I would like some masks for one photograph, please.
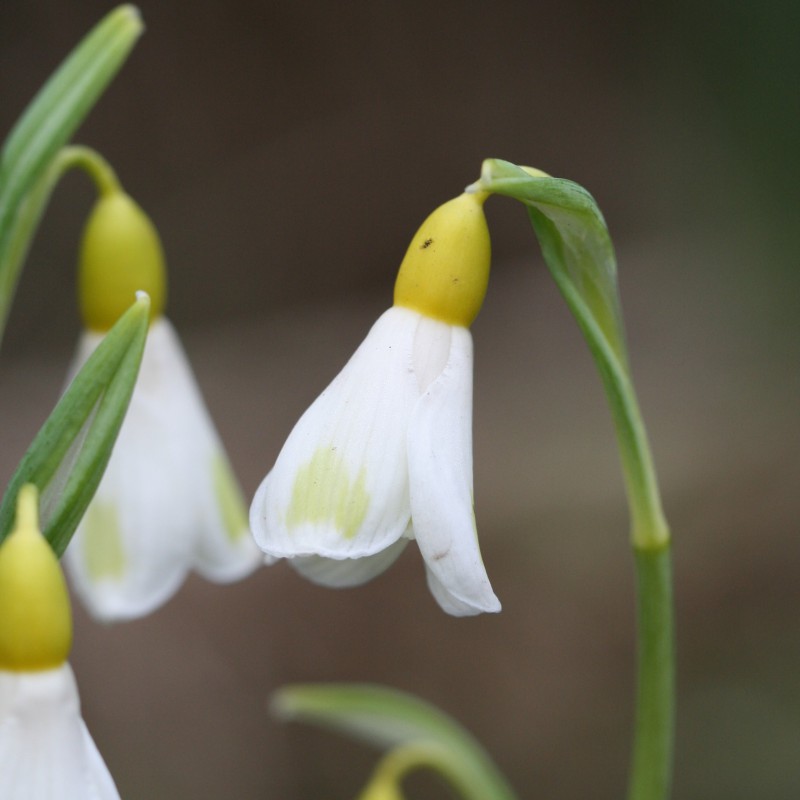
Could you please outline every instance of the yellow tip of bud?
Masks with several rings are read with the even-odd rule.
[[[151,300],[150,319],[155,319],[162,313],[166,299],[166,272],[163,252],[158,234],[150,219],[128,195],[120,191],[109,191],[100,197],[91,213],[84,231],[79,258],[79,300],[84,323],[87,328],[98,331],[107,331],[131,304],[137,290],[147,291]]]
[[[35,671],[54,668],[66,662],[72,639],[72,622],[68,595],[63,575],[57,558],[38,528],[38,494],[35,486],[27,485],[20,489],[17,500],[17,515],[15,528],[0,546],[0,669],[14,671]]]
[[[425,221],[414,236],[401,265],[395,286],[394,303],[451,324],[468,327],[476,317],[482,305],[488,285],[491,249],[488,228],[482,206],[487,194],[478,192],[463,194],[436,209]]]

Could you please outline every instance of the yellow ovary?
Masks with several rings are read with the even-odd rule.
[[[129,196],[120,191],[110,191],[100,197],[91,213],[83,234],[79,262],[79,299],[84,324],[89,329],[102,332],[108,331],[133,301],[136,291],[142,290],[149,294],[151,302],[151,320],[158,318],[163,311],[166,299],[166,274],[163,251],[157,231],[145,213]]]
[[[414,236],[401,265],[394,289],[394,303],[450,324],[468,327],[476,317],[482,305],[488,285],[491,250],[489,234],[483,208],[486,195],[479,193],[465,193],[435,210],[425,221]]]
[[[0,669],[15,671],[37,671],[55,668],[66,661],[71,646],[72,634],[72,620],[66,584],[57,558],[38,528],[38,494],[35,486],[27,485],[21,488],[17,500],[17,513],[16,526],[0,547]]]

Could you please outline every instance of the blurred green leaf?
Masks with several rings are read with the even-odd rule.
[[[284,687],[273,696],[272,710],[281,718],[312,723],[343,732],[382,748],[394,748],[412,745],[427,749],[448,777],[466,796],[488,800],[513,800],[516,796],[478,742],[454,720],[429,704],[411,695],[380,686],[351,684],[327,685],[298,685]]]
[[[41,516],[40,522],[43,533],[59,556],[63,553],[95,492],[109,459],[134,388],[146,338],[149,320],[149,299],[143,292],[104,338],[76,376],[42,427],[14,473],[0,505],[0,543],[13,527],[17,493],[23,484],[34,483],[40,491]]]
[[[54,190],[64,173],[82,162],[82,153],[87,148],[73,147],[64,147],[56,155],[45,170],[32,185],[21,203],[14,218],[6,231],[5,238],[0,244],[0,285],[7,280],[8,295],[4,295],[0,287],[0,340],[1,342],[5,319],[2,314],[9,311],[14,287],[39,223]]]
[[[652,458],[629,367],[617,282],[617,269],[612,241],[602,214],[593,197],[582,187],[568,180],[553,178],[533,169],[520,167],[502,160],[490,159],[484,162],[481,177],[470,189],[504,195],[522,202],[526,207],[546,263],[581,330],[598,367],[614,420],[628,493],[632,522],[632,539],[638,547],[661,547],[669,540],[669,534],[663,512]]]
[[[143,28],[138,10],[132,6],[120,6],[105,17],[76,47],[42,88],[27,108],[7,138],[0,156],[0,338],[7,317],[22,260],[14,256],[26,250],[24,243],[20,251],[19,237],[9,235],[32,187],[40,179],[59,150],[71,137],[123,63]]]

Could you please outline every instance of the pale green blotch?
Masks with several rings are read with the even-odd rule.
[[[224,530],[229,539],[234,542],[242,538],[249,530],[245,503],[239,484],[233,473],[227,458],[221,453],[216,453],[212,460],[212,479],[215,496],[217,500]]]
[[[119,579],[124,575],[126,561],[118,515],[116,507],[109,503],[95,502],[90,505],[83,522],[84,534],[84,555],[87,572],[94,581],[106,578]]]
[[[371,497],[366,489],[365,471],[362,467],[356,479],[352,480],[347,466],[342,458],[336,454],[335,448],[323,446],[317,449],[309,463],[298,469],[286,518],[286,524],[290,528],[306,523],[331,525],[346,539],[354,538],[366,517]]]

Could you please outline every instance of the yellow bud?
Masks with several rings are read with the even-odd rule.
[[[483,303],[488,283],[491,251],[489,233],[483,210],[486,193],[466,193],[437,208],[425,221],[414,236],[399,270],[394,292],[394,303],[450,324],[468,327],[476,317]]]
[[[65,662],[71,646],[72,624],[68,593],[58,560],[38,528],[38,499],[36,487],[25,484],[18,493],[16,526],[0,547],[0,669],[14,671],[35,671],[54,668]]]
[[[102,332],[107,331],[132,303],[138,290],[147,291],[151,300],[150,319],[155,319],[162,313],[166,298],[166,276],[163,252],[158,234],[152,222],[137,204],[124,192],[112,190],[103,194],[97,202],[85,227],[80,253],[79,270],[79,298],[84,323],[87,328]]]

